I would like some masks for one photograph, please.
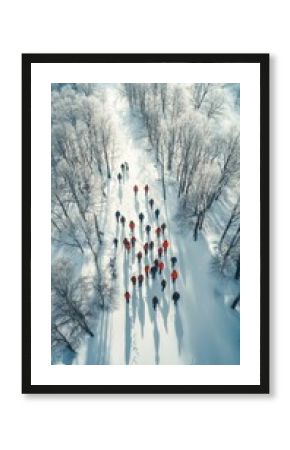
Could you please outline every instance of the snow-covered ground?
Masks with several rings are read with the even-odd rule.
[[[114,118],[118,139],[113,176],[108,188],[108,201],[102,224],[105,234],[105,240],[102,251],[103,266],[105,271],[109,259],[116,256],[117,277],[115,290],[116,294],[116,306],[113,311],[102,311],[94,330],[95,338],[87,338],[73,363],[78,364],[240,364],[240,323],[239,314],[227,306],[224,300],[235,288],[232,283],[225,281],[214,274],[211,268],[211,235],[200,235],[198,242],[193,241],[191,232],[186,226],[181,229],[175,218],[178,205],[175,185],[171,182],[167,182],[167,203],[163,199],[159,170],[147,146],[145,133],[138,119],[131,114],[126,100],[120,96],[117,87],[111,86],[107,88],[108,100],[108,111]],[[140,288],[133,288],[130,280],[132,275],[144,274],[144,259],[145,225],[150,224],[154,233],[157,222],[150,209],[144,193],[144,184],[149,184],[149,198],[153,198],[155,202],[154,206],[160,209],[159,223],[165,222],[167,226],[166,236],[171,244],[165,262],[165,274],[167,285],[163,295],[160,284],[161,278],[158,273],[155,280],[150,279]],[[172,300],[173,289],[170,279],[170,258],[174,255],[178,258],[177,268],[179,275],[176,287],[181,297],[176,308]],[[137,239],[135,253],[126,256],[122,243],[123,239],[131,236],[128,224],[131,219],[136,223],[135,235]],[[120,164],[125,161],[129,162],[130,172],[120,184],[117,179],[117,174],[120,170]],[[116,222],[115,213],[118,209],[126,218],[126,224],[124,228]],[[143,229],[139,227],[138,214],[142,211],[145,216]],[[155,312],[152,306],[152,298],[155,294],[159,300],[159,304]],[[132,296],[129,305],[124,301],[124,293],[128,289]],[[135,255],[140,249],[144,255],[140,266]],[[113,246],[113,240],[116,236],[120,241],[116,252]],[[133,190],[135,183],[139,186],[139,194],[135,197]],[[150,252],[145,261],[151,261]],[[157,240],[154,235],[155,245]]]

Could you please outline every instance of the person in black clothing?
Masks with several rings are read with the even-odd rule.
[[[124,225],[126,221],[126,219],[123,215],[120,220],[123,226],[124,226]]]
[[[141,212],[140,211],[139,218],[140,222],[142,223],[144,219],[144,214]]]
[[[172,296],[173,302],[174,300],[174,305],[176,305],[180,297],[180,294],[178,292],[174,292]]]
[[[140,250],[137,254],[137,258],[139,263],[141,262],[142,257],[142,253]]]
[[[116,217],[117,222],[119,222],[120,215],[121,215],[120,211],[116,211],[115,215]]]
[[[120,182],[122,178],[122,177],[121,173],[118,173],[117,177],[119,182],[120,184]]]
[[[151,251],[153,251],[154,245],[154,241],[152,241],[149,243],[149,247]]]
[[[142,287],[143,279],[144,281],[144,276],[141,274],[139,274],[138,277],[138,283],[139,287]]]
[[[152,279],[155,279],[155,276],[157,271],[157,267],[155,265],[153,266],[152,266],[150,270],[152,277]]]
[[[158,218],[160,214],[160,210],[158,209],[156,209],[155,212],[155,216],[158,221]]]
[[[116,238],[114,238],[113,242],[116,249],[118,245],[118,239]]]
[[[152,302],[154,310],[155,310],[157,305],[158,305],[158,299],[155,295],[152,299]]]
[[[151,226],[149,225],[148,224],[145,228],[146,234],[147,232],[148,236],[151,230]]]
[[[125,167],[126,166],[122,163],[120,167],[121,167],[122,172],[124,172]]]
[[[158,269],[159,260],[157,259],[154,260],[154,264]]]
[[[167,282],[164,278],[161,282],[162,291],[164,291],[165,288],[167,284]]]
[[[171,262],[173,268],[177,262],[177,259],[174,255],[172,258],[171,256]]]
[[[128,172],[129,170],[129,166],[128,162],[125,162],[125,167]]]
[[[154,200],[152,199],[150,199],[149,202],[151,209],[152,210],[154,204]]]
[[[163,235],[166,228],[166,224],[164,222],[161,226],[162,231]]]

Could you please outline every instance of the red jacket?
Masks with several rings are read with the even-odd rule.
[[[169,245],[169,243],[166,239],[163,243],[163,247],[164,249],[168,249]]]
[[[124,296],[126,300],[126,301],[130,299],[130,293],[129,292],[125,292]]]
[[[159,236],[161,232],[161,228],[159,226],[156,230],[157,237],[158,236]]]
[[[149,189],[149,186],[147,185],[146,184],[144,188],[146,193],[148,193]]]
[[[134,286],[135,283],[136,285],[137,278],[136,280],[136,276],[132,276],[131,279],[131,280]]]
[[[161,260],[158,265],[159,270],[162,271],[164,268],[164,264]]]
[[[178,277],[178,272],[175,270],[173,270],[171,274],[171,277],[174,282]]]
[[[129,224],[130,229],[133,230],[135,228],[135,224],[132,220]]]

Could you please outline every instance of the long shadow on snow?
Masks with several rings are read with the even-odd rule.
[[[138,316],[140,324],[142,339],[144,336],[145,316],[145,306],[143,297],[142,292],[142,288],[139,287],[138,292]]]
[[[131,345],[131,322],[129,310],[129,303],[126,303],[126,308],[125,327],[125,361],[127,365],[130,363]]]
[[[132,311],[133,325],[135,322],[136,316],[137,304],[138,298],[137,300],[137,295],[136,286],[133,287],[132,296]]]
[[[101,309],[99,317],[95,330],[95,334],[94,338],[88,338],[87,356],[86,363],[88,365],[103,365],[108,364],[109,359],[108,350],[108,337],[109,311],[106,309]]]
[[[162,302],[160,302],[160,309],[162,316],[166,333],[168,333],[168,321],[169,309],[169,305],[167,301],[165,296],[165,292],[162,292],[162,297],[161,295]]]
[[[159,365],[160,359],[159,351],[160,345],[160,336],[157,323],[157,316],[158,310],[154,311],[154,320],[153,333],[154,341],[155,359],[155,364],[158,365]]]
[[[182,322],[179,310],[179,306],[177,304],[175,307],[175,315],[174,319],[175,329],[178,345],[178,349],[179,355],[180,355],[182,351],[183,337],[183,329]]]
[[[123,263],[123,272],[124,286],[124,290],[125,292],[128,291],[129,287],[129,256],[126,250],[124,248]]]

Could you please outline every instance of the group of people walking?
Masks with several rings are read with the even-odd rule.
[[[144,282],[148,282],[150,278],[153,282],[160,281],[161,291],[164,292],[167,286],[167,281],[164,274],[165,270],[165,263],[167,263],[167,255],[170,244],[166,236],[166,223],[159,224],[160,211],[157,207],[154,211],[156,223],[156,227],[154,231],[151,225],[147,224],[144,228],[144,215],[141,211],[138,216],[140,230],[145,231],[146,241],[141,243],[141,249],[136,252],[136,247],[137,239],[135,235],[136,223],[131,219],[128,224],[130,232],[130,237],[124,237],[122,242],[125,253],[125,257],[128,257],[130,253],[138,259],[138,275],[132,275],[131,282],[134,290],[137,286],[141,289]],[[179,274],[175,267],[177,263],[176,255],[170,258],[171,270],[170,276],[172,285],[175,288],[177,279]],[[115,211],[116,221],[125,228],[126,221],[126,217],[121,214],[120,211]],[[154,207],[154,198],[148,199],[149,187],[146,183],[144,187],[145,196],[152,212]],[[175,306],[180,298],[180,294],[175,289],[172,297]],[[158,296],[152,297],[152,305],[155,311],[159,301]],[[130,292],[126,290],[124,297],[128,304],[131,298]],[[121,171],[129,170],[128,163],[121,164]],[[137,196],[139,191],[138,185],[134,185],[133,188],[134,195]],[[113,242],[116,249],[119,243],[118,239],[115,237]],[[154,240],[153,232],[155,236]]]
[[[122,179],[125,179],[125,175],[126,171],[128,174],[129,170],[129,166],[128,162],[125,161],[125,162],[120,165],[121,172],[119,172],[117,176],[119,183],[120,183]]]

